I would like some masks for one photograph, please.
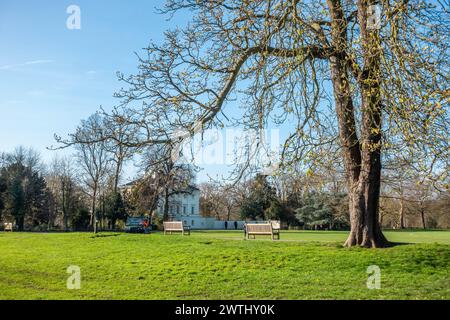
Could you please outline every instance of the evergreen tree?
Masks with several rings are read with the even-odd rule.
[[[2,218],[3,209],[4,211],[5,206],[3,198],[5,191],[6,193],[7,187],[6,182],[4,178],[1,175],[0,178],[0,222]]]
[[[273,202],[277,201],[276,190],[270,184],[265,175],[257,175],[254,181],[251,185],[251,190],[250,194],[247,199],[246,198],[241,206],[240,214],[243,219],[247,219],[256,220],[258,219],[267,220],[266,210],[270,208]]]
[[[22,181],[20,176],[16,175],[12,180],[8,191],[7,205],[8,205],[10,213],[15,219],[16,225],[21,232],[24,228],[25,206],[25,195],[24,190],[22,185]]]
[[[105,213],[106,217],[110,220],[112,229],[115,229],[115,227],[117,220],[126,220],[127,216],[125,205],[122,196],[119,192],[111,192],[105,199]]]
[[[0,176],[4,182],[5,190],[3,197],[4,207],[4,211],[14,217],[16,225],[19,231],[24,230],[25,223],[28,217],[32,226],[37,226],[43,222],[46,223],[48,219],[48,206],[46,206],[49,194],[45,180],[39,172],[31,166],[27,166],[25,160],[20,158],[10,163],[1,169]],[[47,219],[43,219],[45,215]]]
[[[78,207],[72,217],[72,219],[71,223],[74,230],[81,231],[85,231],[88,229],[90,222],[90,213],[88,209],[82,207]]]
[[[321,193],[311,192],[306,195],[303,200],[302,206],[296,209],[296,216],[298,220],[305,228],[318,229],[332,229],[336,228],[340,229],[348,227],[348,218],[345,217],[336,213],[336,207],[342,202],[345,197],[342,195],[332,195]]]

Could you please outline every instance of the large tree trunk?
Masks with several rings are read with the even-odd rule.
[[[359,0],[358,5],[358,18],[361,31],[361,35],[364,58],[364,72],[358,80],[361,93],[361,109],[362,113],[361,136],[361,163],[358,181],[352,184],[351,190],[353,203],[351,210],[351,232],[346,242],[347,246],[359,245],[366,247],[387,247],[388,242],[382,233],[379,221],[379,210],[381,175],[381,126],[382,112],[380,78],[380,64],[381,48],[378,30],[368,30],[368,9],[373,0]]]
[[[381,169],[380,145],[381,141],[381,106],[379,96],[379,84],[378,80],[379,74],[379,52],[366,53],[365,65],[370,69],[367,76],[368,82],[363,81],[361,102],[363,114],[361,134],[361,143],[357,135],[354,106],[352,101],[349,77],[350,62],[348,56],[347,22],[339,0],[327,0],[331,15],[332,41],[334,53],[330,58],[330,68],[335,100],[336,110],[338,118],[340,139],[343,149],[345,171],[347,180],[351,229],[350,234],[345,244],[346,246],[385,247],[388,243],[381,231],[379,220],[379,208]],[[362,32],[366,47],[372,45],[377,39],[367,34],[365,28]],[[361,23],[367,20],[366,12],[359,17]]]
[[[388,246],[388,242],[382,233],[379,221],[380,176],[381,170],[379,155],[372,158],[362,160],[362,167],[369,167],[369,173],[365,170],[361,172],[360,177],[357,183],[352,185],[349,193],[350,203],[350,210],[351,232],[345,244],[347,246],[353,246],[357,245],[365,247],[371,247],[375,248]]]

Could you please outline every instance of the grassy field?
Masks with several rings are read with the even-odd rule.
[[[0,299],[450,299],[450,231],[416,231],[386,232],[388,239],[400,244],[387,249],[342,248],[347,232],[282,232],[282,241],[273,242],[264,237],[259,240],[244,241],[242,232],[226,231],[220,232],[195,232],[189,237],[165,236],[161,234],[139,235],[105,233],[97,236],[85,233],[59,234],[0,233]],[[81,268],[81,290],[67,290],[66,285],[67,277],[66,268],[74,264]],[[366,283],[368,275],[366,271],[369,265],[378,265],[381,269],[381,290],[368,290]]]

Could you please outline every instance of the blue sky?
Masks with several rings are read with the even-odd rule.
[[[64,136],[74,130],[81,120],[86,118],[102,106],[107,109],[118,102],[111,96],[121,86],[116,77],[117,70],[127,74],[136,72],[137,60],[134,52],[139,52],[152,41],[163,41],[163,31],[186,23],[186,17],[177,16],[168,22],[167,16],[157,14],[155,8],[163,5],[164,1],[135,0],[131,1],[115,0],[31,1],[0,1],[0,151],[10,152],[18,145],[32,147],[40,152],[44,161],[49,162],[57,152],[47,150],[54,142],[54,133]],[[81,30],[70,30],[65,26],[69,15],[66,11],[70,5],[77,5],[81,10]],[[226,170],[223,166],[210,165],[197,176],[200,181],[206,180],[208,174],[215,176]],[[130,179],[135,171],[128,168],[126,180]],[[71,149],[60,153],[72,153]]]
[[[121,86],[116,79],[116,71],[130,73],[135,71],[137,63],[134,53],[147,45],[151,40],[162,41],[163,31],[176,25],[176,21],[166,21],[166,17],[155,13],[155,6],[160,6],[162,1],[133,0],[129,2],[121,0],[31,1],[0,1],[0,151],[10,151],[18,145],[30,146],[39,151],[46,162],[56,154],[45,149],[54,142],[53,133],[65,135],[74,129],[80,120],[87,117],[98,109],[100,105],[107,107],[112,105],[116,102],[111,94]],[[77,4],[81,10],[81,30],[70,30],[65,26],[69,16],[66,12],[68,5]]]

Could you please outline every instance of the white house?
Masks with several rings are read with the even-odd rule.
[[[244,221],[228,221],[228,222],[217,220],[213,217],[204,217],[200,215],[200,189],[192,185],[178,193],[174,194],[169,197],[169,219],[176,221],[183,221],[184,224],[191,227],[191,229],[195,229],[199,230],[203,229],[210,230],[214,229],[218,230],[229,229],[242,229],[243,227]],[[163,217],[164,207],[164,201],[160,200],[157,211],[158,216]]]
[[[169,198],[169,219],[176,221],[183,221],[185,225],[189,226],[193,229],[213,229],[214,227],[215,218],[203,217],[200,214],[200,190],[196,187],[190,184],[186,189],[171,195]],[[164,209],[164,199],[160,199],[158,204],[157,213],[159,217],[163,217]]]
[[[228,222],[216,220],[216,218],[210,217],[204,217],[200,215],[200,189],[193,185],[189,185],[187,188],[169,196],[169,218],[174,221],[183,221],[185,225],[189,226],[193,229],[227,229],[235,229],[235,227],[242,229],[244,221],[237,221],[235,226],[234,220]],[[157,208],[156,213],[161,219],[164,214],[164,198],[160,197]],[[131,190],[134,186],[136,182],[132,182],[122,187],[123,190]]]

